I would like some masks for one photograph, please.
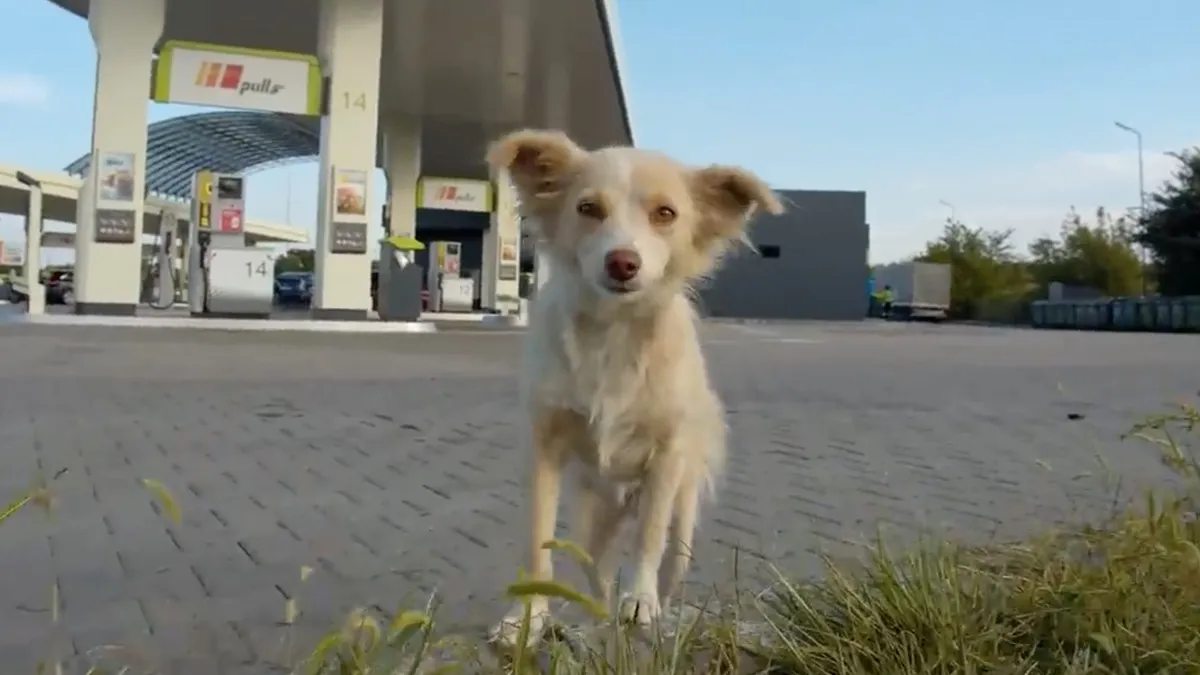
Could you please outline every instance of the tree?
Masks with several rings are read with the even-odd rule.
[[[313,271],[315,268],[315,250],[311,249],[290,249],[284,255],[277,258],[275,262],[275,273],[305,271]]]
[[[1134,246],[1136,236],[1133,225],[1125,217],[1114,218],[1102,208],[1096,210],[1095,224],[1088,224],[1073,207],[1063,221],[1058,239],[1044,237],[1033,242],[1029,248],[1030,260],[1028,264],[1030,275],[1043,297],[1050,283],[1059,282],[1070,285],[1094,288],[1104,295],[1112,297],[1138,295],[1143,291],[1143,270]]]
[[[972,228],[954,219],[948,219],[940,237],[926,245],[926,250],[915,259],[924,262],[942,263],[951,265],[952,284],[951,313],[957,317],[974,318],[985,303],[993,301],[1008,301],[1022,296],[1028,291],[1029,281],[1011,242],[1013,230],[989,231],[979,228]]]
[[[1150,195],[1149,202],[1141,220],[1141,228],[1137,238],[1152,254],[1154,272],[1160,292],[1166,295],[1200,295],[1200,147],[1172,154],[1180,162],[1173,176],[1157,193]]]

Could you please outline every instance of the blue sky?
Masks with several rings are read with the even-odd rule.
[[[1200,21],[1200,2],[1089,0],[974,2],[942,0],[849,0],[841,2],[765,0],[618,0],[629,97],[638,144],[671,152],[688,161],[742,163],[781,188],[866,189],[874,261],[912,254],[939,231],[951,208],[967,224],[1016,229],[1021,242],[1055,231],[1069,206],[1089,211],[1100,205],[1122,210],[1137,203],[1137,157],[1134,137],[1113,126],[1117,119],[1144,132],[1147,185],[1152,188],[1170,173],[1172,161],[1161,153],[1200,143],[1200,91],[1194,46]],[[0,27],[0,162],[58,170],[88,147],[95,55],[85,22],[43,0],[6,0]],[[258,173],[251,180],[250,217],[311,227],[316,219],[314,163]],[[195,111],[175,106],[151,106],[151,120]],[[18,220],[0,216],[0,238],[15,238]]]

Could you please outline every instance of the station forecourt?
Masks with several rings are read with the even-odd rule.
[[[462,247],[462,266],[476,273],[481,308],[502,313],[516,304],[521,240],[513,193],[505,175],[490,175],[481,158],[488,141],[509,130],[526,126],[562,128],[589,147],[633,142],[620,72],[619,43],[612,0],[257,0],[252,12],[235,0],[49,0],[86,20],[98,53],[92,148],[58,174],[38,175],[45,193],[45,219],[77,223],[75,246],[76,314],[134,316],[141,293],[142,235],[157,232],[162,212],[170,210],[186,228],[196,172],[203,170],[242,175],[265,167],[316,158],[319,163],[312,318],[354,320],[371,315],[369,240],[457,241]],[[237,219],[247,242],[305,243],[297,229]],[[147,100],[225,109],[172,118],[147,126]],[[0,210],[21,214],[22,183],[12,181],[20,167],[0,169]],[[362,208],[374,191],[383,190],[384,212],[378,220]],[[97,215],[122,227],[96,228]],[[382,168],[386,184],[374,185],[374,169]],[[127,190],[102,189],[125,181]],[[380,262],[392,253],[383,245]]]

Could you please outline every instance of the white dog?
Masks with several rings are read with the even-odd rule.
[[[620,604],[621,617],[644,625],[654,620],[687,571],[700,498],[712,488],[724,465],[726,428],[723,407],[710,384],[698,337],[697,317],[689,298],[692,283],[712,271],[723,253],[745,237],[748,220],[757,207],[776,214],[783,210],[772,190],[755,175],[735,167],[688,168],[663,155],[626,146],[585,151],[560,131],[517,131],[492,144],[487,159],[493,169],[507,171],[517,189],[523,214],[538,226],[539,245],[550,262],[550,276],[533,303],[522,372],[522,393],[533,427],[529,578],[547,580],[553,577],[551,553],[542,544],[553,539],[564,469],[572,463],[582,468],[578,482],[579,522],[572,538],[587,550],[597,565],[589,577],[592,593],[608,605],[615,571],[611,545],[625,514],[637,506],[638,524],[636,571],[631,593]],[[493,639],[514,642],[526,609],[520,604],[493,631]],[[533,600],[530,634],[535,640],[543,632],[549,609],[546,597]]]

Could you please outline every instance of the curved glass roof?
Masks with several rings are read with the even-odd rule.
[[[246,111],[219,111],[192,114],[155,122],[148,127],[146,184],[149,194],[186,200],[190,199],[193,177],[196,170],[207,169],[223,173],[238,173],[306,160],[319,155],[319,119],[281,114]],[[64,170],[70,174],[83,176],[92,162],[90,153],[70,163]]]

